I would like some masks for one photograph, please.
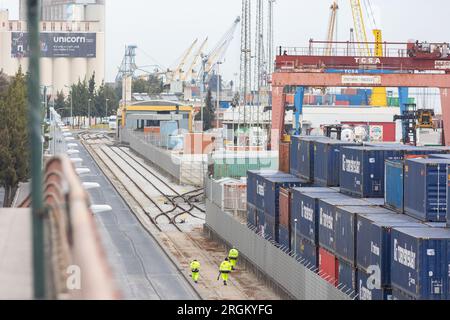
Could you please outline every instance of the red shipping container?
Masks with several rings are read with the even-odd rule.
[[[290,173],[290,142],[280,142],[279,150],[279,170],[282,172],[286,173]]]
[[[333,285],[335,285],[338,283],[339,267],[339,262],[336,256],[332,254],[326,250],[320,247],[319,252],[319,272],[322,278],[326,280]]]
[[[335,104],[337,106],[350,106],[350,101],[336,101]]]
[[[287,228],[289,230],[290,226],[291,206],[291,189],[282,188],[280,189],[279,202],[279,208],[280,224]]]
[[[286,103],[289,105],[294,105],[294,101],[295,95],[289,94],[286,97]]]
[[[184,154],[194,154],[192,155],[205,154],[211,152],[214,147],[214,142],[215,138],[214,135],[206,133],[190,133],[185,135],[184,140]]]
[[[343,90],[343,94],[346,95],[357,95],[358,93],[357,89],[351,88],[347,88]]]

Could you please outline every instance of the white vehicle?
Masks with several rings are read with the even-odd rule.
[[[116,130],[117,128],[117,116],[110,116],[109,119],[109,129],[112,130]]]

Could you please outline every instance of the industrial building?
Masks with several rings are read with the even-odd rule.
[[[40,25],[42,54],[41,63],[41,85],[48,87],[53,94],[62,90],[67,94],[69,90],[68,87],[72,84],[90,77],[95,73],[97,83],[101,83],[105,76],[105,7],[103,0],[92,1],[58,0],[41,1],[41,20]],[[0,11],[0,67],[7,75],[14,75],[21,66],[24,73],[28,68],[28,42],[25,1],[20,1],[20,9],[19,20],[11,20],[7,10]]]

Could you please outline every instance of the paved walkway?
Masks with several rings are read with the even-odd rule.
[[[5,300],[14,299],[25,300],[32,299],[32,264],[31,227],[31,215],[29,209],[0,209],[0,300]]]

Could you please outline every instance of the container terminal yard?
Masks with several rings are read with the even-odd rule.
[[[315,26],[299,31],[311,40],[307,42],[277,39],[277,26],[286,6],[275,0],[241,0],[219,35],[193,39],[189,47],[163,53],[176,61],[171,68],[139,65],[147,53],[140,49],[148,39],[142,38],[135,44],[121,43],[123,56],[114,68],[114,81],[108,83],[106,10],[114,5],[107,1],[17,0],[18,20],[0,6],[0,113],[13,115],[0,120],[0,198],[0,300],[145,300],[210,301],[345,300],[450,300],[450,45],[447,38],[436,41],[402,39],[384,40],[386,32],[376,24],[385,2],[352,0],[324,1]],[[317,40],[310,38],[314,28],[326,29],[325,38]],[[235,68],[226,58],[240,56]],[[435,32],[426,22],[421,28]],[[343,37],[341,29],[350,30]]]

